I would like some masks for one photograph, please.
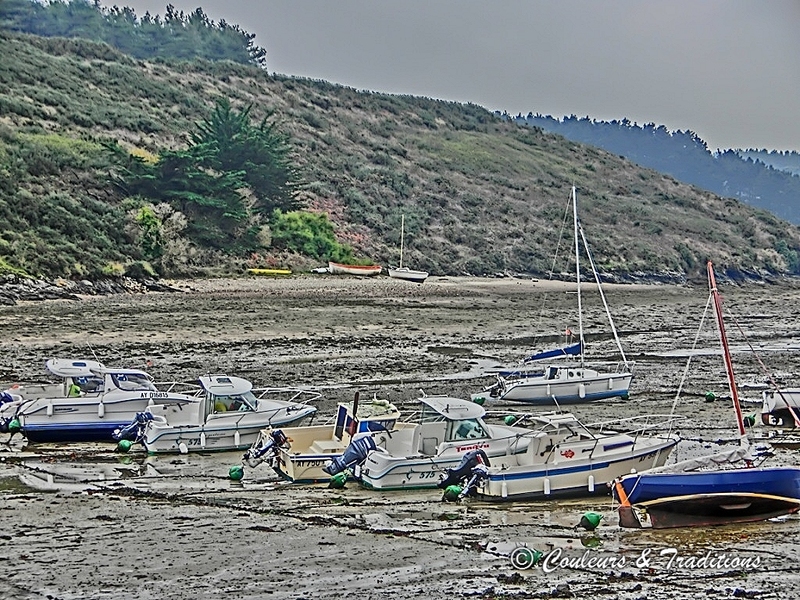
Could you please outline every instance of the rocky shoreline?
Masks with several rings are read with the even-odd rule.
[[[35,279],[27,278],[12,274],[8,274],[0,277],[0,305],[15,306],[19,301],[68,300],[78,300],[82,296],[104,296],[114,294],[178,291],[169,286],[152,279],[136,280],[127,277],[113,278],[95,281],[84,280],[76,281],[59,278],[53,280]]]

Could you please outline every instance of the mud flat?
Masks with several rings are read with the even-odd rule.
[[[228,480],[228,467],[239,463],[239,453],[175,456],[118,455],[111,444],[0,446],[1,597],[26,599],[177,598],[454,598],[686,598],[702,594],[710,598],[796,598],[799,517],[701,530],[621,531],[611,498],[506,504],[442,503],[439,491],[376,493],[349,483],[344,490],[283,484],[266,466],[248,470],[241,483]],[[32,302],[0,307],[0,381],[6,384],[43,379],[46,357],[95,356],[108,365],[145,366],[159,380],[185,380],[213,370],[247,377],[257,385],[308,385],[323,390],[320,418],[331,415],[336,402],[350,400],[356,390],[390,400],[408,413],[419,391],[465,396],[492,382],[479,374],[489,363],[514,363],[543,343],[539,335],[577,328],[574,290],[567,284],[511,279],[430,278],[422,286],[384,278],[322,277],[168,282],[179,291]],[[725,378],[715,334],[710,326],[699,337],[682,398],[674,400],[706,303],[705,287],[616,285],[604,288],[628,359],[637,363],[630,399],[571,407],[586,422],[673,410],[684,417],[679,457],[716,449],[734,440],[732,411],[725,400],[705,401],[706,390],[725,396]],[[798,285],[720,285],[731,316],[728,328],[741,381],[764,376],[750,346],[770,371],[799,386]],[[593,359],[618,361],[597,293],[586,287],[584,327]],[[543,551],[551,560],[545,567],[514,569],[508,554],[521,544]],[[601,512],[605,518],[594,535],[574,527],[587,509]],[[769,464],[797,464],[798,451],[776,450]],[[489,403],[489,411],[521,411],[519,405]]]

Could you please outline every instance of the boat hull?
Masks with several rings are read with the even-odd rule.
[[[113,434],[115,430],[126,426],[135,418],[136,414],[145,410],[154,403],[150,398],[136,398],[120,401],[92,401],[85,398],[78,399],[55,399],[39,401],[25,405],[20,410],[19,418],[23,435],[32,443],[80,442],[85,441],[114,441]],[[186,402],[186,397],[172,397],[159,398],[160,403],[173,402],[177,403]]]
[[[329,262],[328,270],[332,274],[340,274],[362,276],[375,276],[380,274],[382,270],[382,267],[378,265],[351,265]]]
[[[528,377],[513,381],[498,399],[509,400],[537,405],[553,405],[554,399],[560,404],[571,404],[586,403],[604,399],[619,397],[627,397],[632,379],[632,373],[616,373],[612,374],[602,374],[590,379],[558,381],[548,380],[542,377]]]
[[[498,501],[509,501],[556,498],[561,497],[579,497],[591,495],[609,495],[611,492],[609,484],[617,478],[635,471],[640,471],[662,466],[678,442],[676,437],[641,446],[623,454],[611,455],[594,460],[570,460],[557,464],[518,466],[503,470],[492,468],[488,479],[478,490],[478,494],[483,500]],[[582,454],[576,451],[576,456]]]
[[[145,436],[141,441],[147,452],[152,454],[242,450],[250,448],[256,441],[264,427],[290,427],[298,424],[316,411],[312,406],[309,410],[296,412],[284,418],[277,418],[272,414],[266,414],[260,419],[251,417],[246,421],[226,424],[222,423],[207,423],[201,426],[193,425],[173,425],[151,422],[145,432]]]
[[[407,280],[416,283],[423,283],[428,278],[429,274],[428,272],[413,270],[406,268],[389,268],[388,271],[389,277],[397,279]]]
[[[720,471],[680,473],[644,473],[623,477],[619,483],[627,496],[629,506],[620,507],[620,524],[624,527],[642,527],[637,511],[644,509],[653,528],[708,525],[757,521],[795,512],[800,508],[800,468],[788,467],[771,468],[745,468]]]

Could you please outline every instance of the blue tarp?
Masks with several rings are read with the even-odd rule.
[[[572,355],[573,357],[581,354],[581,342],[573,345],[546,351],[535,354],[523,360],[524,363]]]

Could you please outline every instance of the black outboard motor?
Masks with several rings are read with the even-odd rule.
[[[127,440],[135,442],[140,441],[144,433],[147,423],[153,419],[153,415],[146,412],[138,412],[135,416],[134,420],[128,425],[120,429],[115,430],[112,435],[113,438],[118,441]]]
[[[278,447],[284,447],[288,442],[288,437],[279,429],[269,431],[269,435],[266,439],[260,438],[243,456],[243,460],[251,467],[257,467],[261,462],[275,457]]]
[[[367,433],[354,436],[350,444],[340,456],[334,458],[327,466],[323,467],[323,471],[332,476],[358,465],[363,464],[369,453],[377,448],[376,444],[372,436]]]
[[[471,476],[474,467],[481,464],[489,467],[490,463],[488,457],[484,451],[478,449],[466,453],[459,464],[454,468],[448,469],[445,478],[437,484],[440,489],[445,489],[452,485],[458,485],[465,479]]]

